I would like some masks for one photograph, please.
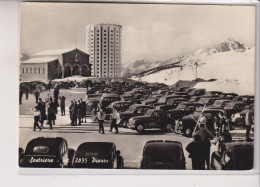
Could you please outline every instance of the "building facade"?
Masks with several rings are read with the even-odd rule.
[[[96,25],[86,25],[86,46],[87,50],[90,55],[90,64],[92,64],[92,68],[91,70],[92,76],[97,77],[103,78],[110,77],[121,77],[121,34],[122,26],[113,24],[98,24]]]
[[[74,49],[66,49],[48,50],[37,53],[31,56],[31,58],[25,61],[21,62],[20,71],[20,81],[38,81],[47,82],[52,79],[69,77],[74,75],[78,75],[86,77],[91,77],[91,65],[89,62],[89,55],[86,53],[76,48]]]

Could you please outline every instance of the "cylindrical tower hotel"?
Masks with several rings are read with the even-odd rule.
[[[120,77],[121,73],[121,34],[122,26],[113,24],[98,24],[94,25],[87,25],[86,32],[87,37],[86,38],[87,50],[90,55],[90,62],[92,66],[91,74],[95,77],[105,78],[108,77]]]

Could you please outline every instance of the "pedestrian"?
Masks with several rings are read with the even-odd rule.
[[[74,100],[74,104],[72,110],[72,115],[73,119],[72,124],[73,126],[77,125],[78,111],[78,106],[77,101]]]
[[[53,129],[52,124],[55,125],[56,116],[55,111],[55,105],[52,100],[52,98],[50,98],[50,100],[48,104],[47,110],[48,114],[47,114],[50,127],[48,128],[52,130]]]
[[[78,109],[77,113],[78,121],[78,125],[81,125],[82,113],[82,104],[80,100],[78,100]]]
[[[251,127],[254,123],[253,115],[254,117],[253,110],[253,106],[250,105],[248,110],[247,110],[245,118],[246,134],[246,141],[252,141],[252,138],[251,140],[250,136]]]
[[[74,103],[75,102],[71,101],[71,104],[69,108],[69,111],[71,123],[69,124],[73,125],[73,113],[74,107]]]
[[[47,105],[50,100],[50,94],[47,94],[47,95],[45,99],[45,102]]]
[[[29,88],[27,87],[25,88],[26,96],[26,100],[28,100],[29,96]]]
[[[40,111],[41,114],[40,117],[41,128],[43,126],[44,120],[48,119],[47,118],[46,113],[46,106],[44,102],[43,102],[41,98],[39,98],[38,107]]]
[[[38,106],[36,106],[33,108],[34,120],[34,124],[33,131],[36,131],[36,127],[40,129],[38,130],[41,131],[41,128],[38,123],[39,123],[40,118],[40,114],[41,114],[39,109]]]
[[[55,110],[55,114],[59,113],[58,112],[58,110],[59,104],[58,99],[55,98],[54,101]]]
[[[102,130],[102,134],[104,134],[104,128],[103,124],[106,117],[106,115],[102,108],[101,108],[98,113],[99,128],[99,132],[100,134]]]
[[[49,93],[51,89],[51,80],[49,80],[48,87]]]
[[[37,90],[35,90],[34,94],[36,101],[36,103],[38,103],[38,99],[40,95],[39,91]]]
[[[208,129],[207,131],[206,126],[204,123],[200,123],[202,124],[199,124],[199,130],[195,133],[194,137],[196,135],[200,136],[201,142],[203,143],[204,147],[204,152],[203,150],[205,161],[206,161],[207,169],[208,171],[210,168],[210,151],[211,143],[210,139],[213,139],[213,133],[211,133]]]
[[[86,122],[86,102],[81,99],[83,98],[79,99],[81,100],[82,110],[81,116],[82,122],[83,124],[83,119],[85,119],[85,124]]]
[[[118,129],[116,121],[117,121],[117,113],[116,109],[113,109],[111,116],[111,122],[110,131],[111,133],[114,127],[116,131],[116,133],[118,133]]]
[[[187,145],[186,149],[190,154],[189,153],[189,158],[191,158],[192,162],[192,169],[195,170],[205,170],[205,165],[204,150],[204,146],[199,135],[195,135],[193,138],[193,141]]]
[[[54,90],[53,97],[54,95],[54,99],[58,99],[59,97],[59,87],[56,87]]]
[[[19,98],[19,102],[20,106],[22,103],[22,99],[24,92],[20,87]]]
[[[65,96],[61,96],[63,97],[60,97],[60,106],[61,112],[61,116],[65,116],[65,100],[66,100]]]

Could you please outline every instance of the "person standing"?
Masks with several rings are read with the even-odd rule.
[[[250,137],[251,126],[254,124],[253,115],[254,117],[253,110],[253,106],[250,105],[248,111],[247,110],[245,118],[246,132],[246,141],[252,141],[252,139]]]
[[[193,141],[187,145],[186,150],[190,153],[189,158],[191,158],[192,162],[192,169],[195,170],[205,170],[205,165],[204,150],[204,146],[199,135],[195,135],[193,138]]]
[[[58,99],[55,98],[54,101],[55,110],[55,114],[59,113],[58,112],[58,110],[59,104]]]
[[[25,88],[26,96],[26,100],[28,100],[29,96],[29,88],[27,87]]]
[[[20,87],[19,98],[19,102],[20,106],[22,103],[22,99],[24,92]]]
[[[111,133],[114,127],[116,131],[117,134],[118,132],[118,128],[116,123],[117,119],[117,112],[114,108],[111,115],[111,122],[110,131]]]
[[[79,99],[81,100],[82,110],[81,116],[82,122],[83,124],[83,119],[85,119],[85,124],[86,122],[86,102],[81,99],[83,98]]]
[[[40,95],[39,91],[37,90],[35,90],[34,94],[36,101],[36,103],[38,103],[38,99]]]
[[[71,101],[71,104],[69,108],[69,111],[71,123],[69,124],[73,125],[73,113],[74,107],[74,103],[75,102]]]
[[[98,113],[99,128],[99,132],[100,134],[102,130],[102,134],[104,134],[104,128],[103,124],[106,117],[106,115],[102,108],[101,108]]]
[[[51,79],[48,84],[48,89],[50,93],[51,87]]]
[[[60,106],[61,112],[61,116],[65,116],[65,100],[66,100],[65,96],[61,96],[63,97],[60,97]]]
[[[40,111],[41,114],[40,117],[41,128],[43,126],[44,120],[48,119],[47,118],[46,113],[46,108],[45,103],[41,100],[43,99],[39,98],[38,107]]]
[[[74,105],[72,109],[73,120],[72,123],[73,126],[77,125],[78,111],[78,106],[77,101],[74,100]]]
[[[48,114],[47,116],[48,116],[49,125],[50,125],[49,129],[51,130],[53,129],[52,124],[55,125],[56,116],[55,111],[55,105],[52,100],[52,98],[50,98],[50,100],[48,104],[47,110]]]
[[[59,97],[59,88],[57,86],[54,90],[54,94],[53,92],[54,99],[58,99]]]
[[[38,130],[41,131],[41,128],[38,123],[39,123],[40,118],[40,114],[41,114],[39,109],[38,106],[36,106],[33,108],[34,120],[34,124],[33,131],[36,131],[36,127],[40,129]]]
[[[78,100],[78,112],[77,110],[78,123],[79,127],[81,125],[82,113],[82,104],[80,100]]]
[[[198,135],[198,137],[199,135],[202,143],[203,143],[204,151],[203,151],[205,160],[206,162],[207,168],[209,171],[210,167],[210,149],[211,145],[210,138],[211,140],[214,136],[208,129],[207,131],[205,124],[201,123],[199,126],[199,130],[196,132],[194,136]]]

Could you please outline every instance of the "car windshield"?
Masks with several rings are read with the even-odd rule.
[[[214,106],[217,107],[221,107],[222,103],[221,101],[215,101]]]
[[[127,111],[131,112],[135,112],[134,111],[136,107],[134,106],[130,106],[127,110]]]
[[[152,114],[153,110],[147,110],[144,115],[148,115],[149,116]]]
[[[233,104],[231,103],[227,103],[225,106],[225,108],[232,109],[233,108]]]
[[[179,104],[176,109],[181,109],[179,110],[186,109],[186,105],[182,104]]]

